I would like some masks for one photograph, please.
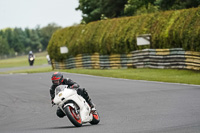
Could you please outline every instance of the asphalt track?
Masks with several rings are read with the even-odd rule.
[[[64,76],[72,79],[77,82],[83,87],[87,88],[90,95],[97,107],[101,120],[99,124],[94,126],[87,124],[79,128],[73,126],[66,117],[61,119],[56,116],[56,106],[52,107],[50,101],[49,88],[51,84],[50,78],[53,72],[47,73],[23,74],[0,74],[0,133],[60,133],[200,133],[200,86],[191,85],[175,84],[154,82],[108,78],[93,76],[74,74],[70,74],[64,73]]]

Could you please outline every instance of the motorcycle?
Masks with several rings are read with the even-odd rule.
[[[33,56],[29,56],[29,65],[32,66],[34,62],[34,57]]]
[[[53,100],[54,104],[58,106],[66,115],[73,125],[77,127],[81,127],[83,124],[88,123],[95,125],[99,123],[100,122],[100,118],[98,112],[96,111],[93,112],[90,107],[88,103],[86,101],[82,96],[78,95],[76,90],[68,88],[68,86],[66,85],[60,85],[56,87],[55,92],[55,96]]]

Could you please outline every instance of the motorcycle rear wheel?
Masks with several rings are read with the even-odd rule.
[[[80,115],[80,113],[77,114],[75,109],[70,106],[68,106],[64,109],[65,111],[67,116],[74,126],[79,127],[83,126],[82,125],[82,121]]]

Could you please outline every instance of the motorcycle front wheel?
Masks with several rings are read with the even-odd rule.
[[[64,110],[65,110],[67,116],[72,123],[73,124],[75,125],[73,126],[80,127],[82,126],[82,121],[80,115],[80,113],[76,113],[78,112],[73,108],[71,106],[67,106]]]
[[[96,110],[96,112],[91,115],[93,115],[93,119],[90,123],[90,124],[95,125],[99,123],[100,122],[100,118],[98,112]]]

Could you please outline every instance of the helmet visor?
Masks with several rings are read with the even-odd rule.
[[[58,80],[52,80],[52,83],[55,85],[59,85],[60,83],[60,81]]]

